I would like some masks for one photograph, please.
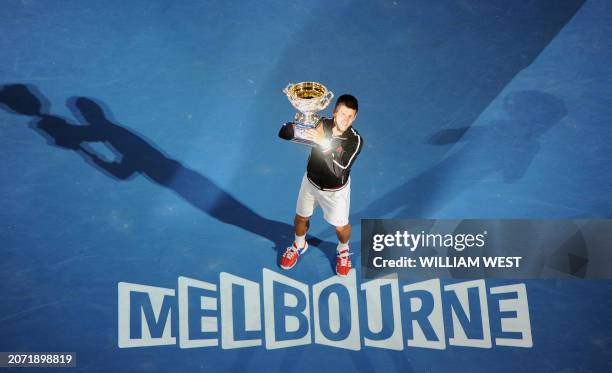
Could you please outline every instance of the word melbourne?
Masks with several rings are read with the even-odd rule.
[[[233,349],[264,345],[269,350],[315,343],[350,350],[359,350],[363,347],[402,350],[406,347],[444,349],[449,345],[491,349],[493,345],[529,348],[533,346],[526,284],[520,283],[490,286],[483,279],[444,284],[438,279],[401,285],[397,279],[375,279],[358,286],[354,269],[345,279],[335,276],[310,286],[265,268],[263,268],[262,284],[224,272],[220,272],[218,284],[179,276],[177,289],[122,282],[118,283],[118,347],[123,348],[178,344],[180,348],[212,348]]]

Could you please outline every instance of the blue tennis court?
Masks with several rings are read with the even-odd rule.
[[[533,347],[469,348],[447,344],[444,350],[405,346],[400,350],[368,347],[359,335],[357,351],[318,342],[316,329],[303,345],[272,348],[267,329],[266,310],[266,281],[283,275],[305,286],[313,307],[315,285],[334,277],[336,236],[318,210],[311,223],[309,252],[287,273],[278,267],[279,258],[292,241],[295,204],[310,149],[278,139],[277,131],[295,112],[281,90],[289,83],[320,81],[337,95],[350,92],[360,100],[359,115],[354,125],[363,137],[364,147],[352,170],[351,220],[353,261],[359,263],[360,218],[612,219],[612,4],[605,0],[515,1],[271,1],[255,2],[165,1],[21,1],[5,1],[0,12],[0,209],[0,351],[71,351],[77,354],[76,371],[139,371],[428,372],[609,372],[612,368],[612,282],[608,280],[526,280]],[[238,312],[245,334],[233,338],[260,342],[238,348],[225,345],[223,320],[219,317],[208,332],[217,345],[183,347],[182,317],[174,306],[130,297],[143,306],[130,320],[141,320],[150,338],[167,341],[161,346],[121,347],[121,283],[150,286],[179,298],[182,278],[197,280],[209,299],[220,299],[225,285],[232,289],[233,308],[254,289],[261,311],[247,307]],[[356,292],[364,281],[356,268]],[[487,289],[509,282],[490,280]],[[220,302],[208,310],[222,313]],[[350,316],[341,313],[340,329]],[[369,323],[360,315],[361,331]]]

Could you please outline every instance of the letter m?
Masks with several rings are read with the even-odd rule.
[[[172,319],[176,309],[175,290],[171,289],[121,282],[118,285],[118,348],[138,347],[177,344]]]

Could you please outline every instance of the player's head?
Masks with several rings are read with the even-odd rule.
[[[342,132],[346,131],[352,124],[357,117],[358,109],[358,101],[353,95],[345,94],[338,97],[333,111],[334,123],[338,129]]]
[[[358,111],[358,100],[353,96],[349,94],[343,94],[337,98],[334,110],[335,111],[338,106],[343,105],[355,111],[355,115]]]

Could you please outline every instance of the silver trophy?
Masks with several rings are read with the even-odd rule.
[[[281,131],[289,129],[294,131],[285,131],[292,133],[292,136],[282,137],[296,143],[303,144],[310,146],[317,146],[313,141],[306,139],[306,129],[315,128],[321,118],[317,113],[326,108],[334,97],[333,93],[320,83],[316,82],[302,82],[294,84],[288,84],[283,91],[294,108],[298,110],[294,118],[294,122],[286,123]],[[284,128],[287,126],[291,126],[291,128]]]

